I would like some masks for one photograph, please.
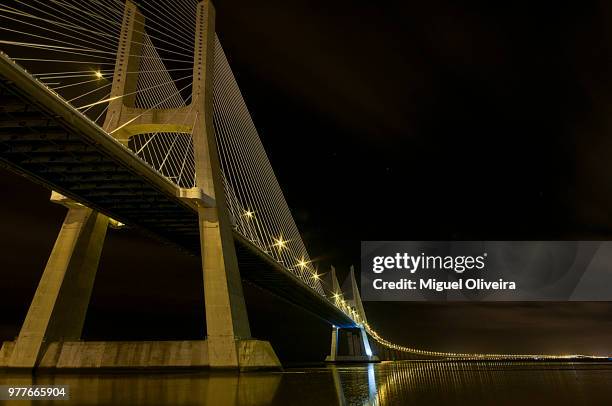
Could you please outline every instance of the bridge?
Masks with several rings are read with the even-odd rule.
[[[385,340],[368,322],[352,268],[342,288],[333,268],[324,275],[317,270],[306,249],[261,142],[215,30],[215,8],[210,1],[181,0],[173,8],[155,0],[140,4],[127,0],[94,0],[73,5],[70,1],[28,2],[16,0],[0,8],[3,20],[0,61],[0,161],[3,166],[52,190],[51,200],[69,209],[17,339],[3,344],[0,354],[0,367],[28,369],[209,367],[226,368],[277,368],[281,365],[269,342],[252,339],[242,288],[243,279],[325,320],[331,328],[330,362],[371,362],[398,359],[551,359],[559,356],[446,353],[402,346]],[[207,330],[206,339],[192,341],[128,342],[87,342],[80,339],[105,235],[108,227],[131,227],[201,258]],[[174,15],[176,28],[168,35],[166,15]]]

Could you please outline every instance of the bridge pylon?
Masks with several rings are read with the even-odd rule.
[[[178,190],[177,195],[197,202],[207,330],[206,340],[194,342],[160,342],[157,347],[148,343],[128,343],[141,355],[155,359],[140,359],[138,365],[124,361],[116,366],[95,346],[79,341],[109,220],[106,216],[59,196],[59,200],[70,208],[59,234],[18,338],[15,342],[6,344],[0,354],[9,359],[7,366],[13,368],[60,367],[61,363],[74,367],[202,367],[240,369],[265,368],[280,368],[280,363],[269,342],[252,339],[224,189],[213,123],[213,79],[215,36],[215,8],[209,0],[199,1],[196,13],[193,76],[191,100],[188,105],[174,108],[140,108],[136,106],[136,93],[146,22],[135,3],[126,0],[108,109],[103,127],[118,141],[127,146],[131,137],[148,133],[188,133],[192,135],[195,166],[195,188]],[[122,348],[120,344],[106,345],[119,359]],[[192,351],[177,361],[176,354],[186,349]],[[68,348],[72,352],[68,361],[64,353]],[[97,357],[99,361],[92,364],[87,361]]]
[[[341,291],[336,275],[335,268],[332,266],[331,274],[333,291],[335,295],[342,294],[342,299],[349,309],[353,311],[352,318],[360,322],[352,327],[346,327],[332,326],[331,338],[330,355],[326,357],[326,362],[380,362],[379,357],[373,353],[368,336],[363,324],[367,322],[365,311],[362,304],[354,273],[354,267],[351,265],[349,274],[344,284],[344,289]]]

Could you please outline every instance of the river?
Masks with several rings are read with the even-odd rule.
[[[186,371],[170,373],[135,373],[40,374],[32,378],[0,373],[0,384],[7,385],[33,384],[42,385],[69,385],[70,400],[57,402],[45,401],[19,401],[14,404],[108,405],[315,405],[451,405],[455,404],[478,405],[612,405],[612,364],[602,363],[520,363],[496,362],[429,362],[401,361],[376,364],[304,367],[288,367],[283,372],[217,373]]]

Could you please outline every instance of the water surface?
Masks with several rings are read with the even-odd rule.
[[[7,402],[12,404],[111,405],[332,405],[428,405],[443,404],[496,405],[608,405],[612,404],[612,364],[594,363],[420,362],[403,361],[364,365],[287,368],[284,372],[232,373],[187,372],[163,373],[133,373],[41,374],[33,378],[8,374],[0,375],[0,384],[70,384],[71,399],[67,401],[31,401]]]

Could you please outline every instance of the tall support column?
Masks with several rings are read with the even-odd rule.
[[[360,327],[360,334],[362,342],[362,345],[366,355],[370,358],[373,354],[366,331],[363,327]]]
[[[193,134],[193,139],[196,173],[196,186],[215,199],[214,207],[200,206],[198,211],[205,300],[209,359],[211,367],[235,367],[239,365],[237,340],[250,338],[250,329],[229,217],[222,182],[222,176],[214,131],[212,115],[212,95],[215,43],[215,10],[211,1],[205,0],[198,4],[196,20],[195,60],[193,74],[193,93],[192,97],[197,113]]]
[[[134,3],[128,0],[125,4],[119,41],[114,70],[113,79],[107,112],[103,128],[107,131],[115,130],[125,124],[128,120],[124,111],[126,106],[134,107],[135,103],[141,52],[144,38],[144,18]],[[128,145],[129,138],[120,133],[112,132],[111,135],[124,145]]]
[[[83,206],[75,205],[70,207],[52,251],[16,342],[8,364],[9,367],[33,369],[45,351],[45,344],[53,341],[76,340],[80,339],[108,224],[107,217]]]
[[[334,326],[332,328],[331,346],[330,350],[330,354],[327,358],[326,361],[335,362],[338,354],[338,336],[339,332],[338,327]]]

